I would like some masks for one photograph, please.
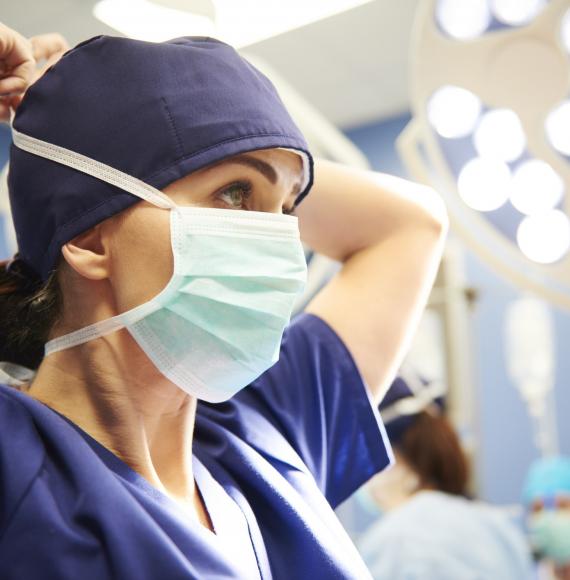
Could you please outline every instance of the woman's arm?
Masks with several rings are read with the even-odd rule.
[[[448,224],[444,203],[432,189],[384,174],[356,169],[320,160],[315,164],[315,183],[310,194],[297,209],[303,241],[316,251],[343,263],[341,271],[307,306],[306,311],[321,317],[337,332],[351,352],[376,402],[382,399],[402,361],[411,341],[430,292],[441,257]]]

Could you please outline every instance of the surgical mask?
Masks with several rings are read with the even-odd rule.
[[[540,556],[551,560],[558,565],[570,564],[570,514],[555,510],[546,510],[532,516],[529,522],[529,528],[531,543]]]
[[[363,512],[372,517],[377,518],[383,515],[383,511],[375,499],[369,484],[363,484],[354,494],[354,499]]]
[[[294,303],[306,281],[306,264],[296,217],[258,212],[176,206],[168,196],[135,178],[78,154],[15,132],[14,141],[17,146],[36,154],[73,167],[126,190],[160,207],[170,210],[171,245],[174,259],[173,275],[164,290],[147,302],[126,312],[52,340],[46,344],[46,356],[125,328],[161,373],[184,391],[208,402],[223,402],[249,384],[277,361],[283,332],[290,319]]]

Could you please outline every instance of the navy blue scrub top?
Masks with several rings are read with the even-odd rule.
[[[0,579],[5,580],[105,580],[160,580],[225,578],[302,579],[371,578],[361,559],[332,510],[374,474],[390,464],[391,453],[385,433],[354,362],[341,340],[322,319],[305,313],[295,319],[285,332],[279,362],[230,400],[220,404],[198,403],[193,448],[195,479],[213,523],[215,534],[184,514],[174,501],[167,497],[80,428],[45,405],[8,386],[0,385]]]

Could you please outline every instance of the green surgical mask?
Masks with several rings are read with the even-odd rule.
[[[564,565],[570,563],[570,514],[555,510],[546,510],[532,516],[529,522],[529,528],[531,543],[540,556],[550,559],[557,565]]]

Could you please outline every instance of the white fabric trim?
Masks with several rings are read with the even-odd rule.
[[[45,344],[44,352],[46,356],[56,352],[76,346],[120,330],[152,313],[160,308],[160,304],[152,300],[125,312],[104,320],[96,322],[90,325],[51,340]]]
[[[309,183],[310,177],[310,164],[308,155],[303,151],[291,148],[279,147],[279,149],[291,152],[296,154],[301,157],[303,168],[304,175],[303,176],[303,182],[301,186],[300,193],[301,193],[305,190]]]
[[[12,126],[12,136],[14,145],[25,151],[72,168],[108,183],[141,198],[158,207],[167,209],[177,206],[167,195],[143,181],[103,163],[66,148],[29,136],[18,131]],[[300,192],[304,191],[309,183],[310,175],[310,165],[308,156],[305,152],[291,148],[280,147],[280,149],[292,152],[300,156],[303,164],[304,177]]]
[[[31,382],[35,376],[36,372],[23,366],[8,362],[1,361],[0,364],[0,383],[10,385],[8,386],[20,387]]]
[[[285,239],[300,239],[300,235],[297,217],[292,215],[274,214],[266,212],[254,212],[246,210],[238,210],[214,208],[200,208],[185,206],[177,206],[177,211],[183,216],[191,217],[191,221],[186,221],[186,228],[188,232],[224,236],[240,236],[261,238],[266,237],[274,239],[280,238]]]
[[[427,409],[438,398],[445,396],[447,392],[445,385],[441,382],[435,380],[434,382],[422,387],[421,390],[417,391],[412,395],[398,400],[391,405],[380,411],[381,416],[385,424],[386,424],[400,417],[413,415]]]
[[[130,175],[124,173],[110,166],[73,151],[32,137],[19,132],[12,127],[12,135],[14,144],[19,148],[25,151],[67,166],[94,177],[130,193],[158,207],[167,209],[175,207],[175,203],[166,195],[159,190],[144,182]]]

